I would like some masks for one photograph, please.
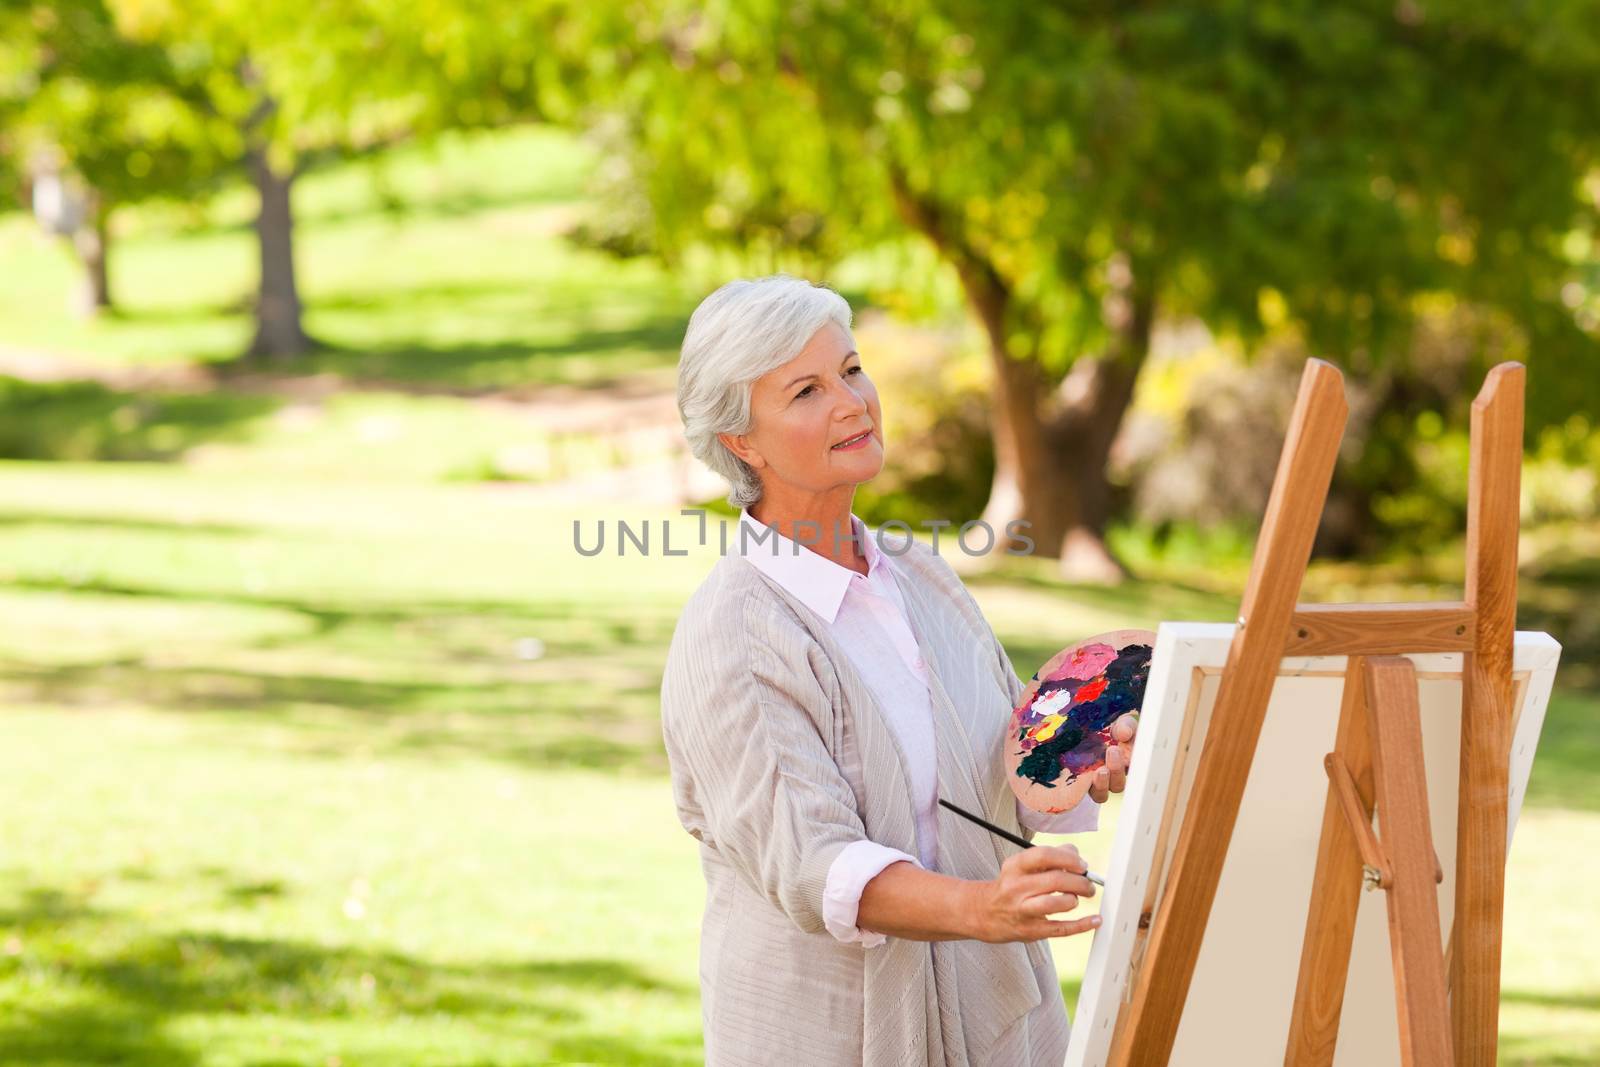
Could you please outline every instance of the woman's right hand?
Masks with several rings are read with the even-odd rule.
[[[1037,846],[1017,852],[1003,862],[998,879],[971,883],[974,889],[971,918],[975,939],[990,943],[1029,941],[1080,933],[1100,926],[1098,914],[1070,920],[1051,920],[1048,915],[1070,911],[1078,905],[1080,899],[1094,896],[1094,885],[1084,876],[1088,868],[1074,846]]]

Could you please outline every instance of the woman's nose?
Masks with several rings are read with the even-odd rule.
[[[837,410],[844,415],[858,415],[867,411],[868,407],[865,396],[850,381],[842,381],[837,404]]]

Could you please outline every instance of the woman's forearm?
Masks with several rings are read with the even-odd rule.
[[[933,941],[975,938],[975,895],[984,884],[933,872],[902,860],[886,867],[866,884],[859,899],[856,924],[859,928],[911,940]]]
[[[991,880],[965,880],[926,870],[906,860],[891,863],[866,884],[858,901],[856,927],[909,940],[933,941],[969,938],[990,943],[1037,940],[1081,933],[1099,927],[1098,914],[1058,920],[1049,917],[1075,910],[1083,900],[1093,897],[1096,890],[1084,875],[1087,869],[1075,847],[1067,846],[1037,846],[1014,853],[1003,861],[998,878]]]

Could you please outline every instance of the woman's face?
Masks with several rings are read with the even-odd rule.
[[[818,331],[794,359],[757,379],[752,388],[752,430],[743,436],[722,435],[725,444],[758,471],[769,491],[775,481],[809,492],[820,492],[842,485],[857,485],[874,477],[883,466],[884,452],[878,396],[845,329],[831,322]],[[853,438],[849,447],[836,447]]]

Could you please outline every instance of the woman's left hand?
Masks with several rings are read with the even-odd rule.
[[[1112,792],[1120,793],[1125,789],[1127,771],[1131,763],[1133,742],[1137,729],[1138,718],[1133,712],[1121,716],[1113,723],[1111,731],[1115,743],[1107,746],[1105,765],[1097,771],[1089,789],[1089,797],[1097,803],[1104,803]]]

